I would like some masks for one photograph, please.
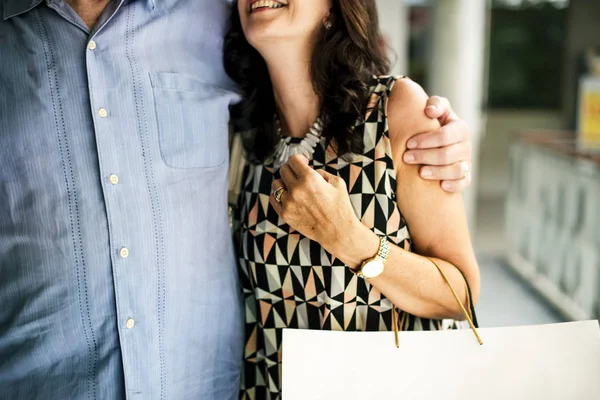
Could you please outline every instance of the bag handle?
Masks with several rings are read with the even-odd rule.
[[[456,267],[462,275],[466,288],[467,299],[469,310],[467,311],[442,268],[432,259],[428,258],[436,267],[442,276],[460,307],[471,329],[479,344],[484,344],[478,333],[477,328],[478,325],[472,300],[470,288],[464,274]],[[392,314],[392,323],[394,326],[394,331],[396,347],[399,348],[399,330],[397,320],[396,306],[394,308]],[[406,313],[403,313],[401,324],[403,328]]]

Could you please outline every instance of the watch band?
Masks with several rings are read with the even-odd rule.
[[[390,247],[389,241],[388,241],[386,236],[381,236],[380,239],[380,243],[379,250],[377,254],[377,255],[382,261],[385,266],[385,264],[389,255]]]

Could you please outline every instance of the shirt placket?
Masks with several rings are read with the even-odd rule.
[[[121,87],[118,83],[119,76],[129,72],[127,57],[114,58],[115,52],[120,53],[123,47],[119,32],[111,30],[110,19],[123,17],[112,14],[101,28],[91,35],[86,47],[86,64],[90,97],[90,110],[92,114],[98,154],[100,179],[104,197],[109,228],[109,249],[112,262],[118,328],[127,398],[153,398],[157,394],[152,394],[153,381],[160,380],[158,376],[153,376],[148,364],[159,364],[152,361],[155,346],[153,339],[156,330],[154,317],[147,318],[156,314],[153,300],[155,296],[152,290],[154,278],[151,258],[142,248],[142,243],[152,241],[151,235],[144,236],[145,229],[140,221],[148,219],[145,210],[151,208],[141,166],[143,155],[139,147],[137,119],[144,118],[139,113],[145,106],[142,94],[132,95],[130,86],[122,75]],[[117,8],[114,13],[126,12]]]

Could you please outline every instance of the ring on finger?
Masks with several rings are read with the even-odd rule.
[[[281,203],[281,198],[286,189],[286,188],[282,186],[280,187],[279,187],[273,191],[273,195],[276,202]]]
[[[461,168],[464,172],[463,177],[463,179],[468,177],[471,171],[471,169],[470,165],[468,161],[462,161],[461,164],[462,164]]]

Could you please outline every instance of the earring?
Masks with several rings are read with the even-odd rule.
[[[332,28],[333,24],[331,20],[331,14],[328,14],[326,18],[323,20],[323,24],[325,29],[328,30]]]

